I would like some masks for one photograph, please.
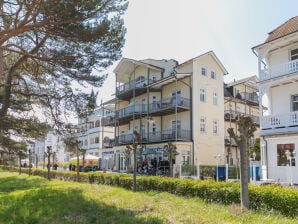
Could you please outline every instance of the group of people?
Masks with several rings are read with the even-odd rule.
[[[150,174],[156,172],[157,168],[157,159],[155,158],[151,159],[148,163],[148,161],[145,157],[143,160],[144,161],[139,161],[137,164],[137,169],[139,173],[146,173]]]

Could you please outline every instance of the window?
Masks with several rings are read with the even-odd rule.
[[[298,58],[298,48],[291,51],[291,60],[297,60]]]
[[[218,120],[213,120],[213,134],[216,135],[218,134]]]
[[[99,137],[95,137],[95,143],[99,143]]]
[[[298,111],[298,95],[294,95],[292,96],[291,97],[292,111]]]
[[[183,165],[190,164],[190,151],[182,151],[182,163]]]
[[[206,68],[201,68],[201,74],[202,76],[206,76]]]
[[[95,127],[100,127],[100,120],[97,120],[95,123]]]
[[[293,153],[293,152],[295,149],[295,144],[277,144],[277,165],[280,166],[286,166],[290,164],[291,161],[291,166],[295,166],[295,159]],[[287,157],[287,153],[289,153],[290,161]]]
[[[201,88],[200,91],[200,101],[202,102],[206,102],[206,90],[203,88]]]
[[[84,142],[84,146],[87,146],[88,144],[88,140],[85,140]]]
[[[218,104],[218,96],[217,92],[213,92],[213,105],[217,106]]]
[[[211,79],[217,80],[216,79],[216,73],[213,71],[211,71]]]
[[[94,128],[94,122],[92,122],[91,121],[90,126],[91,129]]]
[[[152,126],[152,134],[155,135],[156,135],[156,123],[153,123]]]
[[[201,117],[200,120],[200,132],[202,133],[206,133],[206,117]]]
[[[157,81],[157,77],[156,76],[152,76],[152,81],[153,83]]]

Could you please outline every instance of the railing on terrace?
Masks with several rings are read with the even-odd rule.
[[[165,98],[160,101],[154,102],[150,104],[149,105],[149,113],[160,111],[175,107],[181,107],[190,108],[190,99],[185,98],[180,96],[177,96],[177,104],[176,101],[176,97]]]
[[[116,112],[116,114],[117,118],[121,118],[129,116],[133,114],[134,113],[146,113],[147,111],[147,105],[145,104],[137,104],[135,105],[131,105],[127,107],[121,109]]]
[[[175,130],[170,129],[170,130],[159,131],[153,132],[147,133],[141,134],[141,142],[144,143],[150,143],[166,141],[175,141],[176,139],[176,134]],[[116,137],[116,143],[120,145],[131,144],[133,143],[133,139],[134,135],[130,133],[128,134],[123,134],[119,136]],[[189,130],[178,130],[177,133],[177,141],[189,141],[191,138],[191,131]]]
[[[261,117],[261,129],[284,128],[282,127],[285,127],[298,126],[298,112],[297,111],[293,112],[292,112],[284,114],[273,115],[265,116]]]
[[[254,115],[250,115],[245,113],[238,112],[233,110],[225,110],[224,114],[225,113],[224,117],[226,121],[227,120],[237,120],[239,115],[247,116],[251,117],[253,122],[257,124],[259,124],[259,117]]]
[[[122,85],[117,86],[116,91],[117,94],[121,94],[122,93],[133,89],[134,88],[143,88],[150,84],[151,84],[159,80],[160,80],[160,78],[158,79],[143,79],[139,81],[132,80],[132,81],[126,83],[120,84]]]
[[[253,92],[255,93],[242,92],[240,93],[239,93],[241,97],[241,99],[247,100],[253,102],[258,103],[258,97],[257,93]]]
[[[260,81],[262,81],[274,78],[288,74],[295,72],[298,72],[298,59],[285,63],[271,66],[268,68],[266,68],[261,71],[260,77]]]

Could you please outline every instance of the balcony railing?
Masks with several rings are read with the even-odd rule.
[[[259,117],[254,115],[250,115],[245,113],[237,112],[239,111],[229,110],[225,110],[225,113],[224,118],[226,121],[230,121],[228,120],[234,121],[238,119],[238,117],[242,115],[243,116],[247,116],[251,117],[252,121],[257,124],[259,125]]]
[[[147,105],[145,104],[137,104],[135,105],[131,105],[127,107],[121,109],[116,112],[116,114],[117,118],[121,118],[125,117],[130,116],[134,113],[138,113],[136,114],[143,113],[147,113]]]
[[[265,116],[261,117],[261,129],[265,129],[282,128],[289,127],[298,126],[298,112],[296,111],[294,112],[292,112],[284,114],[273,115]]]
[[[141,143],[152,143],[157,142],[176,141],[190,141],[191,137],[191,131],[189,130],[177,130],[177,137],[176,135],[176,131],[174,130],[165,130],[163,131],[146,133],[141,134]],[[119,136],[116,137],[116,144],[121,145],[132,144],[134,135],[130,133],[128,134],[123,134]]]
[[[185,98],[180,96],[177,96],[177,103],[176,101],[176,97],[165,98],[160,101],[151,103],[149,106],[149,113],[152,113],[161,111],[166,110],[172,108],[178,107],[190,108],[190,99]]]
[[[240,97],[238,98],[245,100],[252,101],[250,102],[258,103],[258,96],[256,92],[250,93],[246,92],[242,92],[238,94],[240,94]]]
[[[295,60],[285,63],[271,66],[262,70],[260,76],[260,81],[268,80],[274,78],[278,77],[295,72],[298,72],[298,59],[296,60]]]

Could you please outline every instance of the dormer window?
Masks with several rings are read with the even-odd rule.
[[[291,60],[297,60],[298,58],[298,48],[291,51]]]

